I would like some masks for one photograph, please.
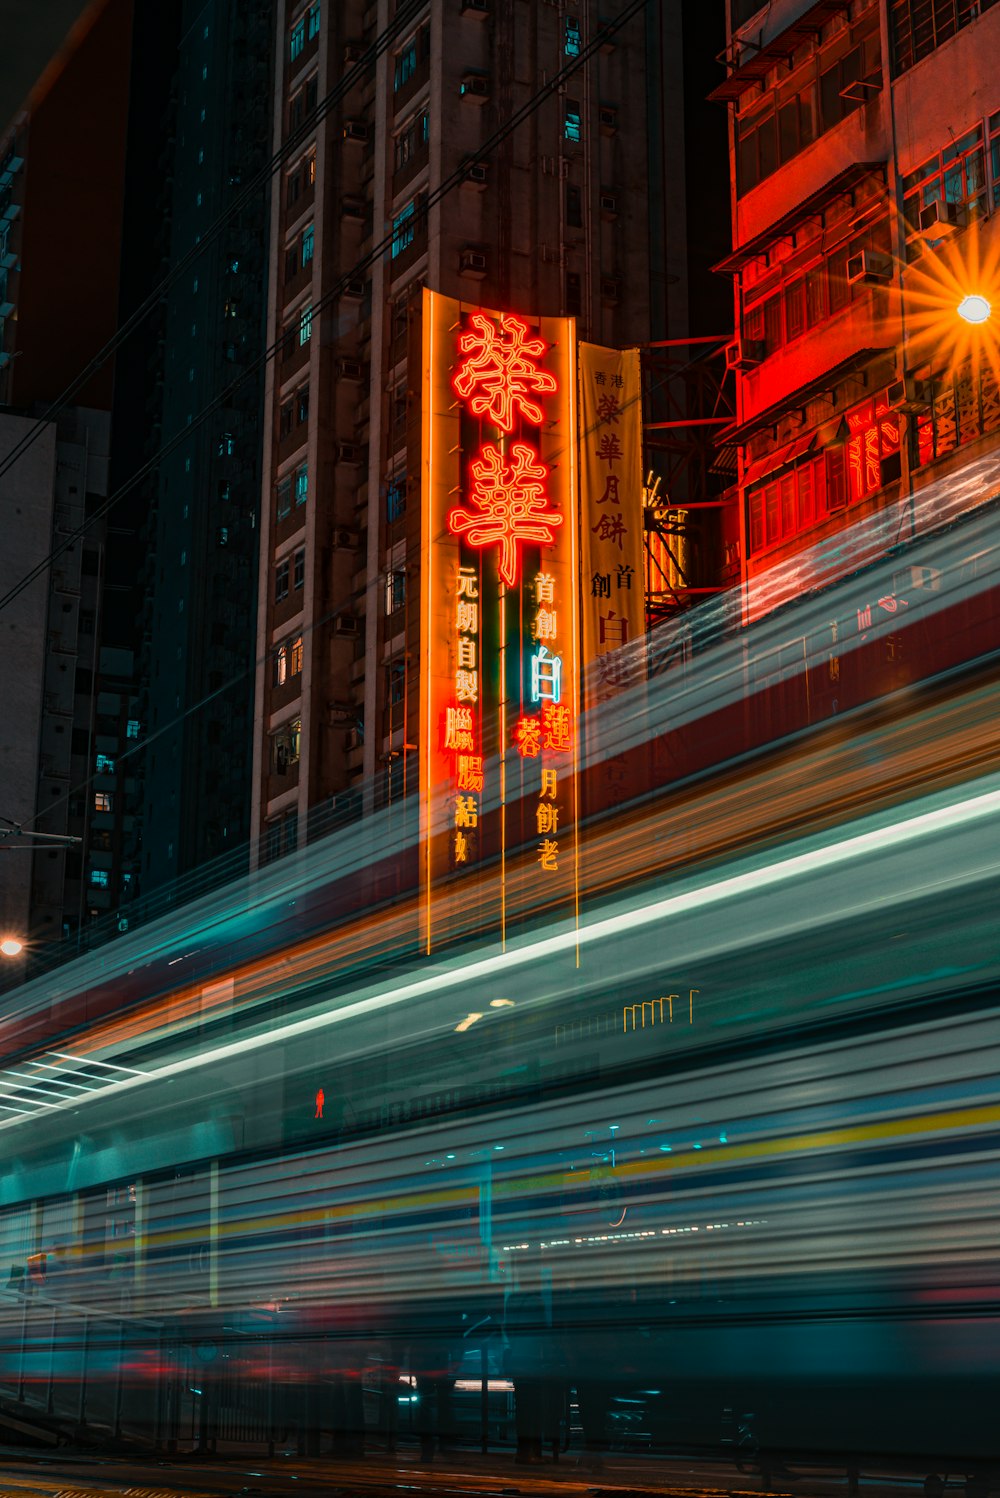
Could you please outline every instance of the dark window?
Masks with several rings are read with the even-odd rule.
[[[890,20],[893,50],[893,74],[898,75],[914,65],[992,6],[995,0],[892,0]]]
[[[565,310],[567,316],[580,316],[582,312],[582,290],[581,277],[578,272],[566,272]]]
[[[294,400],[290,399],[281,405],[279,412],[279,440],[286,438],[290,435],[293,429],[294,415]]]
[[[301,548],[294,553],[294,589],[299,590],[304,587],[305,575],[305,549]]]
[[[289,591],[290,564],[288,559],[284,559],[275,566],[275,603],[280,602],[288,597]]]
[[[571,183],[566,185],[566,217],[567,227],[582,228],[582,200],[580,187]]]
[[[297,421],[300,425],[308,421],[309,409],[309,385],[307,384],[300,388],[295,397]]]

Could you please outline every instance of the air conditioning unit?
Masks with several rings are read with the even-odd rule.
[[[355,727],[348,730],[345,735],[344,744],[346,752],[352,752],[363,747],[363,741],[361,733],[359,729]]]
[[[617,217],[618,209],[618,203],[617,196],[612,193],[601,193],[600,198],[600,211],[605,217],[612,218]]]
[[[478,279],[484,279],[487,273],[487,258],[484,252],[474,249],[468,248],[461,251],[459,270],[461,274]]]
[[[341,379],[353,381],[361,381],[363,374],[363,366],[360,360],[345,357],[338,360],[338,374]]]
[[[461,14],[472,14],[482,17],[488,14],[489,10],[489,5],[488,0],[462,0],[461,9]]]
[[[357,196],[349,195],[341,198],[341,214],[342,218],[363,222],[366,216],[366,200]]]
[[[908,374],[903,380],[895,382],[889,386],[886,393],[887,403],[890,409],[906,414],[921,414],[927,412],[931,405],[931,393],[926,383]]]
[[[360,539],[359,532],[350,528],[343,527],[335,529],[333,537],[333,545],[335,549],[347,549],[352,550],[358,547]]]
[[[892,272],[892,262],[890,256],[867,250],[848,258],[846,268],[847,284],[880,284],[890,280]]]
[[[345,121],[342,132],[344,141],[368,142],[369,134],[369,127],[365,121],[356,119]]]
[[[610,277],[601,277],[600,292],[602,301],[613,304],[619,302],[621,295],[621,283],[618,278]]]
[[[359,301],[364,299],[366,288],[366,284],[363,278],[355,277],[347,281],[341,294],[345,298]]]
[[[462,81],[460,91],[461,97],[480,103],[484,102],[489,96],[489,79],[483,74],[466,74]]]
[[[18,257],[16,253],[10,252],[0,258],[0,269],[7,270],[13,269],[18,264]]]
[[[354,64],[359,62],[363,57],[365,53],[365,47],[363,42],[353,41],[349,41],[345,43],[344,52],[344,60],[346,64]]]
[[[599,110],[599,123],[601,130],[607,133],[612,133],[617,130],[618,118],[618,112],[616,108],[612,106],[601,106]]]
[[[334,635],[344,637],[356,637],[359,631],[359,622],[355,614],[343,613],[336,616],[334,620]]]
[[[339,442],[336,449],[338,463],[356,465],[360,463],[362,454],[360,445],[352,442]]]
[[[466,169],[465,183],[481,190],[486,187],[488,180],[488,168],[486,163],[474,162]]]
[[[743,371],[757,367],[765,358],[764,345],[760,340],[737,340],[725,346],[725,363],[727,371]]]
[[[932,240],[943,238],[967,226],[968,219],[967,209],[964,204],[947,203],[940,200],[934,200],[920,208],[918,224],[920,236]]]

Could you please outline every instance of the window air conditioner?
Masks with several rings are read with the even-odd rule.
[[[341,527],[334,530],[333,544],[335,549],[357,549],[360,539],[358,531],[349,528]]]
[[[742,371],[754,368],[764,360],[764,344],[757,340],[742,340],[736,339],[725,347],[725,363],[727,371]]]
[[[599,125],[602,130],[609,133],[613,132],[617,129],[618,117],[618,113],[616,108],[612,106],[601,106],[599,112]]]
[[[462,0],[461,9],[461,14],[474,14],[480,17],[484,16],[488,13],[489,7],[488,0]]]
[[[467,168],[465,180],[469,185],[479,188],[485,188],[488,180],[488,169],[486,163],[474,162]]]
[[[459,273],[483,280],[487,272],[487,257],[482,251],[471,249],[465,249],[461,252]]]
[[[366,214],[366,204],[364,199],[357,196],[349,195],[342,198],[341,203],[341,217],[357,221],[364,221]]]
[[[919,209],[919,234],[925,238],[933,240],[945,237],[965,227],[968,220],[967,210],[964,204],[947,203],[940,200],[934,200]]]
[[[925,382],[907,374],[904,379],[893,383],[887,388],[887,403],[890,409],[906,414],[921,414],[929,410],[931,405],[930,392]]]
[[[361,60],[365,52],[365,48],[363,42],[353,41],[349,41],[345,43],[344,52],[344,61],[348,64],[355,64]]]
[[[337,462],[344,464],[358,465],[361,460],[361,449],[359,444],[351,442],[339,442],[337,446]]]
[[[848,284],[878,284],[886,282],[891,278],[892,268],[891,258],[887,255],[869,251],[864,251],[847,259],[846,274]]]
[[[617,217],[618,205],[617,195],[610,193],[602,193],[600,196],[600,210],[603,215],[610,218]]]
[[[348,299],[359,300],[363,300],[365,295],[366,285],[364,279],[357,277],[347,281],[343,289],[342,296]]]
[[[334,618],[334,634],[343,637],[353,637],[357,635],[359,626],[357,616],[347,613],[342,613]]]
[[[462,80],[460,92],[462,97],[470,99],[476,102],[483,102],[489,95],[489,82],[486,76],[479,74],[467,74]]]
[[[362,364],[360,360],[349,358],[341,358],[338,362],[338,372],[341,379],[360,382],[363,372]]]
[[[344,743],[346,752],[352,752],[362,747],[363,742],[358,728],[351,728],[346,732]]]
[[[603,277],[600,284],[601,290],[601,299],[608,303],[616,303],[620,300],[621,292],[621,282],[615,277]]]
[[[348,141],[367,142],[369,135],[369,129],[366,122],[354,119],[346,121],[343,126],[343,140]]]

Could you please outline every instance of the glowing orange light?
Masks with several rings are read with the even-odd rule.
[[[499,544],[501,551],[499,567],[500,576],[508,586],[514,587],[518,573],[517,543],[554,544],[554,528],[562,524],[562,515],[546,508],[545,482],[548,472],[533,448],[523,443],[513,443],[509,465],[497,448],[489,444],[484,447],[480,458],[471,464],[473,487],[470,499],[480,513],[457,509],[450,511],[448,522],[451,532],[465,535],[470,546],[481,547]]]
[[[992,311],[990,303],[985,296],[973,293],[965,296],[956,309],[960,317],[968,323],[975,325],[984,323],[989,320]]]
[[[551,702],[543,702],[541,713],[541,727],[543,748],[553,752],[569,751],[572,747],[572,719],[568,706]]]
[[[535,758],[540,755],[542,744],[542,730],[539,718],[521,717],[514,724],[513,736],[514,744],[522,758]]]
[[[468,400],[473,414],[486,417],[505,432],[513,431],[515,408],[530,422],[538,424],[543,420],[542,407],[532,398],[534,394],[553,393],[558,389],[555,375],[538,367],[536,361],[544,355],[546,347],[543,339],[529,336],[529,325],[516,316],[501,314],[499,328],[488,316],[477,314],[470,319],[473,330],[462,334],[458,342],[461,353],[468,355],[453,378],[453,388],[461,398]]]
[[[908,366],[916,370],[926,361],[934,375],[945,373],[956,374],[967,368],[975,380],[988,370],[995,379],[1000,375],[1000,331],[991,310],[1000,303],[1000,241],[981,237],[979,224],[973,224],[963,233],[936,244],[925,245],[918,259],[906,267],[904,292],[907,327],[910,335]]]

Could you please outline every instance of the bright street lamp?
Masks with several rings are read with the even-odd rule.
[[[978,325],[987,322],[991,315],[992,309],[989,301],[982,294],[972,293],[963,297],[956,310],[961,318],[969,324]]]
[[[8,957],[14,957],[20,954],[23,949],[23,942],[16,937],[11,935],[7,935],[0,940],[0,953]]]

